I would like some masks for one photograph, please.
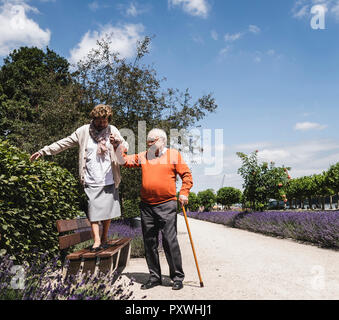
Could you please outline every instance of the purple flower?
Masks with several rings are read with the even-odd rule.
[[[339,211],[270,211],[246,213],[235,211],[228,211],[226,212],[205,212],[199,213],[193,212],[187,213],[188,217],[194,218],[206,221],[223,224],[228,226],[261,233],[268,235],[295,239],[314,243],[322,247],[339,249]]]

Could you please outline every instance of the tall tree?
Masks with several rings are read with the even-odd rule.
[[[67,60],[48,48],[44,51],[37,48],[22,47],[12,52],[8,57],[4,59],[4,63],[0,70],[0,136],[9,140],[18,147],[30,153],[69,134],[83,122],[85,117],[81,108],[82,98],[82,89],[72,78]],[[76,161],[70,161],[69,155],[74,156],[77,152],[71,151],[59,156],[51,158],[77,175]]]
[[[229,209],[232,204],[239,203],[241,200],[242,192],[238,189],[231,187],[222,187],[224,188],[220,188],[217,192],[217,202],[224,206],[225,206]]]
[[[326,182],[329,187],[333,190],[333,192],[337,193],[338,197],[337,204],[337,208],[339,208],[339,162],[335,164],[330,166],[329,170],[327,171],[326,178]]]
[[[239,152],[237,154],[242,161],[242,166],[238,169],[238,173],[244,178],[243,188],[244,188],[242,200],[244,207],[246,202],[248,202],[253,210],[258,210],[262,211],[267,208],[270,199],[282,200],[286,203],[287,202],[286,191],[290,177],[288,173],[289,167],[275,167],[274,161],[269,164],[267,162],[259,163],[257,155],[258,153],[258,149],[249,155]]]
[[[208,190],[200,191],[197,195],[199,204],[204,207],[204,211],[207,212],[211,211],[212,207],[215,205],[216,201],[216,196],[213,189],[206,189]]]

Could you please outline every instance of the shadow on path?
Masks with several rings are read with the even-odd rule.
[[[130,272],[126,272],[121,274],[123,275],[134,281],[138,283],[143,284],[147,282],[149,278],[149,273],[135,272],[128,273]],[[171,280],[169,276],[162,276],[162,286],[164,286],[171,287],[172,285]]]
[[[120,275],[123,275],[137,283],[142,284],[146,283],[148,281],[149,277],[149,273],[137,272],[125,272]],[[167,287],[172,287],[173,284],[172,281],[169,276],[164,276],[163,274],[162,279],[162,286]],[[195,281],[185,281],[184,279],[184,285],[190,287],[195,287],[200,288],[200,285],[197,285]]]

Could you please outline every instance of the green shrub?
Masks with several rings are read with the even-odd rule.
[[[29,162],[29,155],[12,146],[6,141],[0,140],[0,247],[6,249],[7,253],[13,255],[19,263],[31,260],[41,253],[48,252],[48,256],[52,257],[59,253],[58,244],[58,234],[56,228],[56,220],[61,219],[73,218],[83,214],[79,209],[79,201],[78,182],[67,170],[60,167],[51,162],[40,160],[33,162]]]
[[[209,189],[202,191],[198,192],[197,197],[198,198],[197,200],[200,205],[204,207],[204,212],[208,212],[211,211],[212,208],[216,202],[216,196],[214,193],[213,189]]]
[[[222,205],[225,206],[229,209],[233,204],[238,203],[241,201],[242,193],[240,190],[232,187],[222,187],[224,188],[220,188],[217,192],[217,202]]]
[[[190,192],[188,198],[188,206],[189,210],[193,212],[197,212],[200,206],[199,200],[197,196],[194,192]]]
[[[133,200],[125,199],[127,200],[123,200],[122,209],[122,218],[130,218],[139,217],[140,215],[139,202],[141,201],[138,199]]]

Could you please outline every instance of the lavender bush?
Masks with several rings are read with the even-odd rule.
[[[130,225],[126,224],[119,220],[115,220],[117,221],[112,221],[108,234],[109,239],[110,238],[125,237],[132,238],[131,245],[131,258],[138,258],[143,257],[145,256],[144,251],[144,245],[142,237],[142,232],[141,227],[136,228],[132,228]]]
[[[144,244],[142,235],[142,231],[141,227],[134,228],[120,220],[116,220],[111,223],[108,235],[109,238],[124,237],[128,237],[133,239],[131,243],[131,258],[144,257],[145,255],[144,248]],[[163,248],[162,247],[162,238],[160,232],[159,237],[159,249]]]
[[[228,226],[265,234],[272,236],[276,236],[309,242],[328,248],[339,249],[339,211],[285,211],[271,211],[247,213],[236,211],[228,211],[226,212],[205,212],[199,213],[193,212],[187,213],[188,217],[221,224]]]
[[[51,260],[46,260],[46,255],[39,258],[36,263],[26,264],[22,265],[24,271],[22,281],[22,288],[15,287],[16,281],[14,280],[13,269],[15,261],[8,255],[2,255],[0,258],[0,300],[126,300],[131,298],[133,294],[129,287],[133,285],[133,281],[125,285],[120,284],[118,285],[114,284],[114,278],[108,274],[100,273],[93,275],[89,274],[64,277],[60,268],[57,268],[58,257]]]
[[[117,236],[120,237],[129,237],[131,238],[142,237],[142,232],[141,227],[133,228],[129,225],[120,220],[116,220],[111,222],[108,236],[111,237]]]

